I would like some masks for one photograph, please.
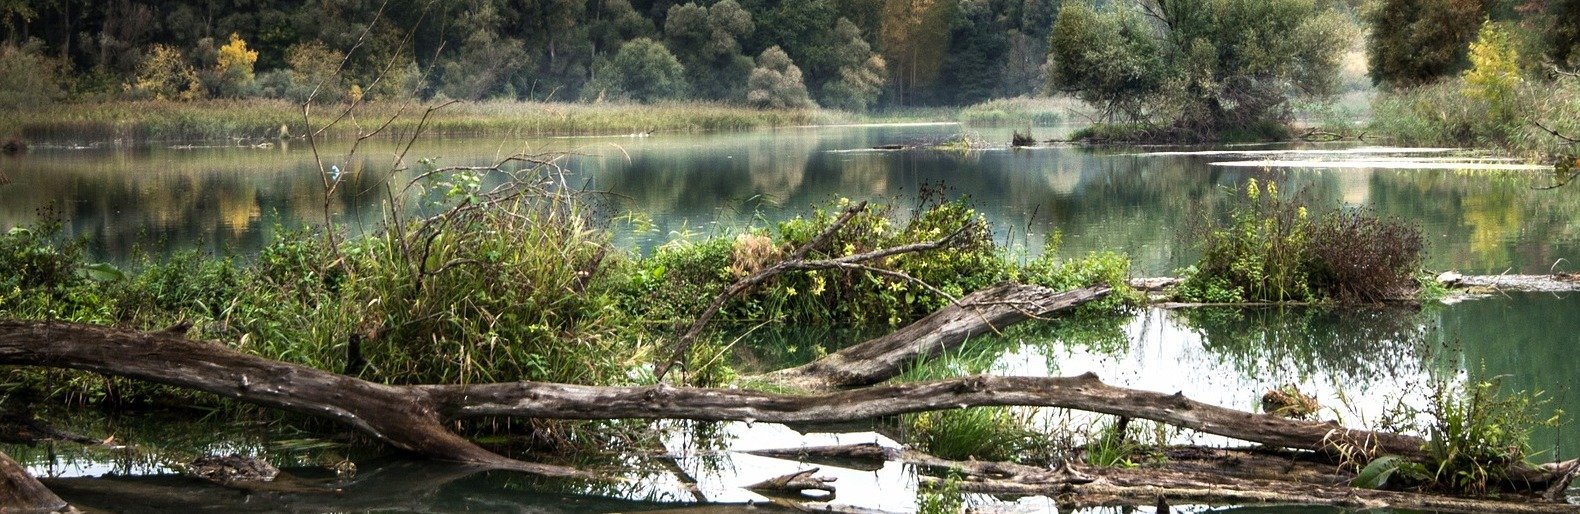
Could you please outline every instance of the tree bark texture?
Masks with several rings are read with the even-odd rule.
[[[896,376],[920,357],[933,357],[963,344],[971,338],[998,331],[1022,321],[1073,309],[1085,303],[1106,297],[1112,290],[1099,286],[1060,292],[1036,286],[1005,283],[965,296],[957,302],[897,331],[842,350],[805,365],[765,374],[765,378],[812,390],[840,387],[857,387],[879,383]]]
[[[23,467],[4,452],[0,452],[0,513],[9,514],[62,512],[71,509],[66,502],[26,472]]]

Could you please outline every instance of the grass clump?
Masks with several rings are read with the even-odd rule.
[[[907,414],[901,417],[907,442],[920,450],[944,459],[961,460],[972,459],[1017,462],[1025,462],[1049,454],[1049,441],[1046,435],[1032,429],[1031,411],[1006,407],[972,407],[967,408]],[[980,373],[990,368],[1001,344],[995,344],[991,341],[979,341],[969,353],[962,351],[919,362],[908,368],[898,379],[902,382],[917,382],[943,379]]]
[[[833,259],[886,248],[933,241],[956,234],[947,248],[926,252],[903,254],[867,264],[874,269],[840,269],[788,272],[728,302],[721,313],[722,318],[743,321],[769,320],[798,325],[838,324],[892,326],[908,323],[947,305],[953,299],[1009,279],[1064,290],[1099,284],[1111,285],[1118,293],[1087,308],[1106,311],[1140,299],[1128,287],[1129,258],[1115,253],[1100,253],[1064,262],[1055,257],[1059,239],[1053,236],[1042,256],[1022,265],[1000,250],[980,213],[963,200],[945,201],[934,199],[922,201],[907,217],[896,216],[894,206],[871,206],[857,215],[824,246],[809,253],[807,259]],[[774,230],[757,228],[734,237],[715,237],[696,242],[681,240],[661,246],[652,256],[628,263],[629,268],[621,272],[620,303],[641,319],[668,322],[681,321],[698,312],[731,283],[772,264],[824,231],[852,202],[843,199],[812,214],[779,223]],[[885,272],[903,273],[914,281]]]
[[[1417,287],[1415,276],[1425,242],[1417,229],[1398,221],[1380,219],[1366,211],[1338,209],[1316,219],[1302,203],[1281,196],[1275,183],[1268,183],[1264,191],[1253,178],[1243,192],[1244,200],[1231,214],[1227,225],[1210,230],[1203,239],[1203,256],[1197,264],[1186,270],[1186,278],[1177,291],[1185,300],[1207,302],[1274,302],[1305,301],[1376,302],[1413,293]]]
[[[1417,462],[1398,455],[1383,455],[1372,459],[1358,471],[1352,486],[1381,489],[1430,489],[1476,495],[1481,495],[1507,481],[1509,468],[1523,462],[1530,454],[1529,435],[1537,426],[1557,426],[1563,416],[1562,410],[1555,410],[1552,416],[1544,419],[1535,413],[1548,403],[1541,393],[1500,393],[1502,376],[1487,380],[1468,383],[1444,380],[1435,382],[1425,411],[1406,411],[1407,428],[1426,433],[1429,463]]]
[[[917,514],[958,514],[966,512],[966,505],[964,497],[960,489],[960,478],[952,472],[948,477],[919,485],[917,492]]]
[[[1543,421],[1533,413],[1545,403],[1540,394],[1499,394],[1500,378],[1470,384],[1438,383],[1432,397],[1428,450],[1437,463],[1430,473],[1432,482],[1447,489],[1478,494],[1503,481],[1510,466],[1524,460],[1530,453],[1529,434],[1538,425],[1556,426],[1562,415],[1561,411]]]

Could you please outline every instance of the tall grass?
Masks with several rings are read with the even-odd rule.
[[[1069,117],[1071,113],[1083,112],[1087,109],[1082,102],[1071,97],[1017,97],[995,99],[961,108],[958,118],[963,123],[974,125],[993,125],[1046,126],[1057,124]]]
[[[1555,130],[1571,138],[1580,138],[1580,77],[1567,77],[1553,81],[1528,81],[1520,83],[1508,97],[1494,100],[1467,94],[1464,79],[1448,80],[1421,87],[1380,94],[1373,103],[1370,129],[1403,145],[1497,148],[1528,158],[1568,156],[1572,159],[1580,150],[1574,143],[1548,133],[1542,126]]]
[[[28,140],[61,143],[83,143],[104,141],[221,142],[240,140],[253,145],[285,135],[298,138],[306,133],[300,105],[280,100],[207,100],[191,102],[157,101],[116,101],[97,103],[63,103],[12,112],[0,119],[0,133],[18,134]],[[707,102],[680,102],[655,104],[605,103],[601,104],[491,101],[453,104],[434,112],[420,131],[424,137],[475,135],[520,137],[541,135],[630,134],[740,130],[763,127],[831,123],[853,119],[852,115],[831,111],[809,110],[765,110]],[[330,128],[322,137],[347,138],[368,132],[393,118],[387,133],[389,137],[409,137],[420,130],[425,106],[402,102],[369,102],[358,106],[353,117]],[[314,105],[311,122],[315,129],[328,125],[345,108],[341,104]]]

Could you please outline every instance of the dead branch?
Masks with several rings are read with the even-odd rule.
[[[803,499],[811,498],[821,500],[826,500],[834,498],[836,494],[836,487],[830,484],[837,479],[833,478],[814,476],[821,468],[814,467],[762,481],[745,487],[760,494]],[[805,491],[820,491],[826,494],[820,495],[809,495]]]
[[[994,332],[1024,320],[1070,310],[1086,303],[1104,298],[1111,292],[1109,288],[1100,286],[1061,292],[1035,286],[1001,284],[994,287],[970,294],[955,303],[897,331],[839,351],[808,364],[765,374],[762,378],[810,390],[870,385],[893,378],[920,358],[930,358],[961,345],[971,338]]]

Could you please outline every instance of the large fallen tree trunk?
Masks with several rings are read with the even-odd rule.
[[[65,323],[0,321],[0,364],[43,366],[84,370],[188,388],[309,415],[338,420],[404,450],[436,458],[555,476],[582,475],[572,468],[531,463],[503,457],[478,446],[444,427],[431,402],[421,390],[380,384],[312,368],[257,357],[211,343],[190,340],[180,333],[166,331],[145,333],[109,327]]]
[[[1342,454],[1357,463],[1387,453],[1430,462],[1420,437],[1345,428],[1333,423],[1298,420],[1219,407],[1168,394],[1109,386],[1090,374],[1074,377],[966,377],[919,383],[870,386],[808,395],[775,394],[735,389],[679,388],[668,386],[612,387],[530,382],[492,384],[390,386],[246,354],[215,344],[189,340],[175,332],[142,333],[123,329],[69,323],[0,321],[0,364],[73,368],[185,387],[343,422],[400,448],[435,458],[549,475],[585,475],[574,469],[523,462],[494,454],[445,429],[444,420],[488,416],[582,419],[640,418],[822,423],[869,419],[899,414],[980,406],[1038,406],[1066,408],[1157,421],[1198,431],[1285,448]],[[912,359],[894,359],[891,355],[937,351],[985,330],[1101,297],[1107,290],[1095,289],[1056,294],[1030,286],[1005,286],[993,289],[1015,301],[978,301],[993,314],[972,313],[963,305],[952,306],[918,323],[935,329],[912,334],[923,342],[881,337],[850,349],[845,355],[870,355],[886,361],[882,366],[867,367],[859,362],[834,363],[835,356],[784,375],[825,378],[824,384],[850,384],[845,377],[874,376],[895,372]],[[1521,465],[1512,470],[1522,489],[1541,489],[1568,479],[1570,468],[1560,465],[1533,467]]]

